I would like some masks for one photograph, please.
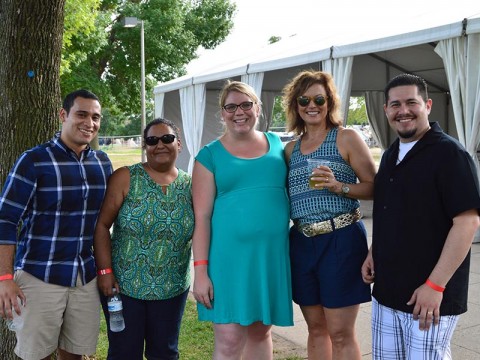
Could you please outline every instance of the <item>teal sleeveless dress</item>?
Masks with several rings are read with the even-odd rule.
[[[211,321],[218,324],[235,323],[246,326],[259,321],[266,325],[289,326],[293,325],[293,318],[289,253],[289,202],[286,189],[287,170],[281,141],[274,133],[265,133],[270,147],[269,151],[261,157],[249,159],[238,158],[230,154],[223,146],[220,141],[216,140],[202,148],[195,159],[214,174],[217,193],[215,198],[211,224],[211,237],[208,272],[214,288],[213,309],[207,309],[203,304],[197,304],[199,320]]]

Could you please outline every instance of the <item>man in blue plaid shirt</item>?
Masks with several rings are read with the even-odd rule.
[[[101,120],[101,106],[96,95],[86,90],[78,90],[66,96],[60,114],[62,129],[50,141],[26,151],[17,160],[7,178],[0,199],[0,317],[11,319],[15,311],[23,321],[23,326],[16,330],[17,342],[15,353],[24,360],[49,359],[51,354],[58,348],[58,359],[81,360],[83,354],[95,354],[99,330],[100,315],[99,298],[96,282],[96,272],[92,249],[94,229],[105,192],[108,179],[112,172],[111,162],[104,152],[91,150],[89,144],[98,132]]]

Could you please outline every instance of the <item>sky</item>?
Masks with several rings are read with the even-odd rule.
[[[313,41],[318,33],[327,34],[354,34],[369,40],[375,38],[398,34],[461,21],[466,17],[480,17],[480,1],[472,0],[403,0],[397,1],[385,0],[235,0],[229,0],[237,4],[237,11],[233,19],[234,25],[232,32],[223,43],[213,50],[200,51],[200,59],[192,61],[187,68],[191,74],[201,69],[218,57],[239,58],[255,52],[268,45],[269,37],[276,36],[286,39],[292,37],[300,41]]]

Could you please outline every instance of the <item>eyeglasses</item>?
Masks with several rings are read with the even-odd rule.
[[[314,97],[306,96],[300,96],[297,98],[297,102],[299,106],[305,107],[309,105],[312,100],[313,100],[314,103],[319,106],[323,106],[325,104],[326,100],[326,96],[322,95],[318,95]]]
[[[163,144],[168,144],[172,143],[175,139],[176,136],[173,134],[165,134],[160,137],[154,136],[149,136],[145,138],[145,143],[150,146],[154,146],[158,144],[160,140]]]
[[[232,104],[226,104],[223,108],[226,112],[231,113],[237,112],[236,111],[238,107],[244,111],[250,110],[253,106],[254,103],[252,102],[244,102],[242,103],[237,105],[237,104],[230,103]]]

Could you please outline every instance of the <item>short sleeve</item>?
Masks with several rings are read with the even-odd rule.
[[[475,166],[473,160],[469,154],[461,148],[448,155],[451,161],[448,161],[448,168],[444,169],[441,175],[441,182],[443,201],[449,217],[452,218],[465,211],[473,209],[480,209],[480,198],[478,180]]]
[[[207,145],[202,148],[199,152],[195,158],[195,159],[211,172],[215,174],[215,168],[213,156],[212,152],[209,146]]]

